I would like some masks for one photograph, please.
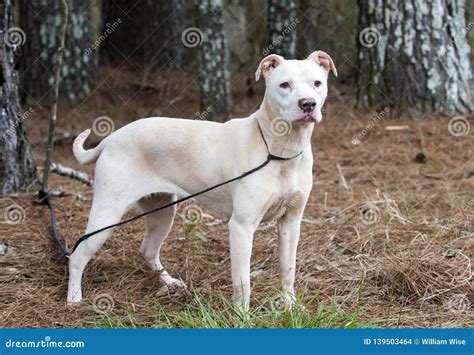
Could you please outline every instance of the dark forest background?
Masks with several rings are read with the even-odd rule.
[[[307,327],[447,327],[473,327],[472,252],[474,248],[474,139],[473,91],[474,0],[101,0],[0,0],[0,327]],[[66,307],[67,263],[51,236],[51,215],[42,198],[49,195],[61,240],[69,251],[85,230],[93,196],[94,164],[80,165],[72,155],[72,142],[84,129],[93,128],[85,147],[95,147],[105,136],[142,117],[173,117],[224,122],[231,118],[248,116],[260,106],[265,90],[264,80],[255,83],[255,72],[262,58],[273,52],[288,58],[304,59],[315,50],[327,51],[335,62],[339,76],[330,75],[322,122],[316,125],[312,135],[313,187],[303,216],[297,264],[297,292],[304,311],[286,313],[276,309],[274,295],[278,287],[276,220],[258,227],[252,251],[253,314],[247,319],[227,306],[232,292],[226,223],[211,211],[198,209],[201,220],[186,217],[193,204],[180,204],[170,235],[163,248],[163,259],[168,271],[185,282],[189,291],[164,291],[142,261],[139,250],[145,228],[142,219],[118,228],[91,265],[84,283],[86,307]],[[61,45],[65,6],[68,10],[65,44]],[[54,71],[60,79],[57,102]],[[98,307],[104,295],[106,308]]]
[[[173,85],[173,77],[192,76],[199,88],[200,110],[193,118],[208,119],[222,122],[232,117],[235,102],[244,98],[235,96],[235,86],[244,85],[246,98],[255,95],[254,72],[260,60],[269,53],[277,53],[289,58],[303,59],[318,48],[331,54],[341,75],[332,87],[332,95],[345,97],[349,106],[362,112],[372,110],[389,112],[392,117],[408,116],[418,120],[431,113],[454,115],[472,113],[472,58],[471,45],[474,40],[473,1],[455,0],[419,1],[381,0],[337,1],[297,0],[245,1],[241,0],[157,1],[104,0],[100,1],[68,0],[69,13],[63,64],[61,68],[60,102],[76,105],[101,83],[100,68],[135,68],[138,75],[135,85],[141,90],[156,90],[151,76],[159,71],[169,73],[171,79],[164,86],[164,90]],[[1,8],[1,32],[4,38],[3,57],[3,92],[0,103],[4,109],[0,127],[5,133],[0,145],[3,159],[0,164],[2,192],[12,191],[31,182],[34,168],[29,152],[24,113],[33,105],[50,106],[53,72],[59,41],[58,31],[61,20],[61,1],[35,0],[21,1],[3,0]],[[155,113],[151,102],[149,114]]]

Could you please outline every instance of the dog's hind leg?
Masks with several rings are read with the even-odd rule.
[[[79,303],[82,298],[81,284],[83,272],[87,264],[94,255],[105,242],[111,234],[113,229],[109,229],[92,236],[81,242],[74,252],[69,256],[69,279],[67,301],[68,304],[72,304]],[[98,196],[94,195],[94,199],[92,205],[87,227],[86,233],[92,232],[106,226],[119,222],[123,215],[127,210],[130,201],[123,201],[123,196],[119,197],[119,193],[115,200],[108,200],[102,196]]]
[[[172,227],[176,210],[176,206],[172,206],[160,211],[151,214],[146,217],[146,234],[140,248],[140,254],[148,266],[154,271],[159,271],[161,281],[168,286],[176,286],[185,287],[184,283],[180,280],[171,277],[163,267],[160,260],[160,250]],[[148,211],[159,206],[167,204],[176,200],[176,196],[171,194],[156,194],[142,199],[137,203],[143,212]]]

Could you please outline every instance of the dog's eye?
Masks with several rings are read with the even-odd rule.
[[[322,82],[318,80],[314,82],[314,86],[317,88],[321,86]]]
[[[291,87],[289,86],[291,85],[287,82],[284,82],[280,84],[280,87],[284,89]]]

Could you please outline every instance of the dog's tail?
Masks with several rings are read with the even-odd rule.
[[[87,129],[80,134],[75,140],[73,144],[73,153],[77,161],[82,164],[88,164],[96,162],[102,151],[104,147],[104,139],[97,147],[88,150],[84,149],[83,145],[86,140],[89,136],[91,132],[91,129]]]

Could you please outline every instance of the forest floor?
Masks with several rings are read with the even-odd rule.
[[[0,327],[106,327],[110,326],[171,327],[255,326],[264,327],[474,327],[474,293],[471,265],[474,247],[473,206],[474,177],[473,128],[462,136],[454,136],[448,129],[449,117],[426,117],[422,120],[396,119],[359,113],[349,107],[350,98],[343,88],[331,88],[323,123],[315,127],[312,147],[314,155],[314,187],[303,219],[298,256],[296,285],[300,307],[291,312],[281,311],[274,297],[279,291],[276,229],[273,225],[262,228],[255,235],[252,262],[252,310],[249,317],[242,317],[229,304],[232,290],[226,225],[206,210],[201,222],[193,227],[182,216],[185,205],[179,207],[174,226],[162,252],[162,262],[169,272],[186,283],[188,290],[167,290],[159,284],[157,275],[149,271],[138,253],[144,231],[143,220],[119,228],[88,266],[83,279],[83,305],[75,307],[66,307],[67,264],[50,237],[49,210],[36,202],[36,184],[26,193],[0,198],[0,242],[7,246],[6,254],[0,257]],[[138,118],[149,116],[196,117],[199,93],[194,79],[160,73],[149,75],[145,83],[138,79],[144,73],[135,73],[136,69],[126,67],[118,69],[103,69],[96,89],[78,104],[61,104],[59,108],[59,129],[77,133],[91,126],[97,116],[111,117],[116,129]],[[93,189],[73,179],[52,174],[50,189],[71,192],[69,196],[53,199],[61,237],[69,249],[85,230]],[[36,102],[27,120],[36,162],[43,164],[48,122],[48,106]],[[235,117],[245,116],[257,108],[264,93],[260,82],[253,97],[247,97],[244,80],[235,80]],[[58,140],[55,150],[55,161],[93,175],[94,165],[80,166],[72,156],[70,138]],[[374,127],[362,133],[371,120]],[[94,137],[89,145],[96,144],[101,137]]]

